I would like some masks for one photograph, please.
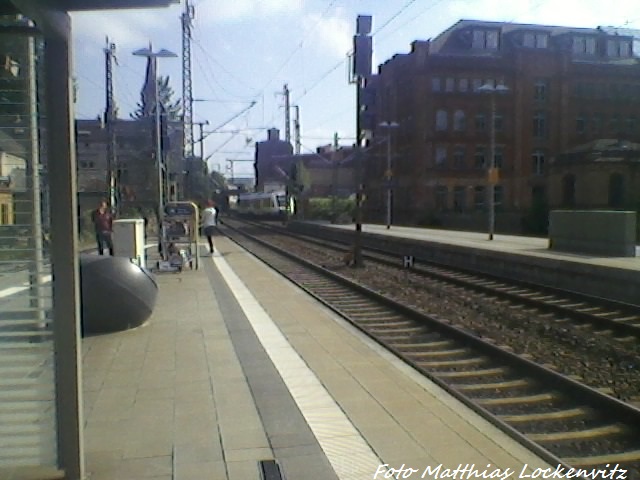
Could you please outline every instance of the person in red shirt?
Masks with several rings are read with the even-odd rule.
[[[92,212],[92,219],[95,229],[95,233],[98,250],[99,255],[104,255],[105,248],[108,248],[111,256],[114,255],[112,236],[113,216],[109,208],[106,200],[102,200],[97,209]]]

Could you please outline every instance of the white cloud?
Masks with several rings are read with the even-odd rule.
[[[149,41],[159,36],[157,32],[166,32],[167,28],[179,33],[180,25],[179,16],[175,8],[163,10],[127,10],[116,12],[101,12],[77,13],[72,15],[73,35],[80,45],[90,42],[98,43],[104,45],[106,35],[119,46],[117,47],[134,48],[146,45]]]
[[[215,22],[219,21],[224,22],[234,22],[286,13],[295,13],[301,10],[303,0],[234,0],[223,2],[211,0],[204,0],[196,6],[196,17],[205,23]]]
[[[339,9],[334,16],[325,18],[318,14],[307,15],[303,20],[303,26],[305,32],[309,31],[317,50],[321,49],[333,56],[342,57],[352,48],[352,39],[354,32],[354,22],[346,19],[341,9]],[[310,40],[306,38],[305,43],[309,46]]]

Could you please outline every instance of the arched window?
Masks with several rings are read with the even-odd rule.
[[[575,194],[576,180],[574,174],[566,174],[562,180],[562,202],[563,206],[569,207],[573,207],[576,203]]]
[[[436,130],[439,131],[447,131],[448,116],[446,111],[444,110],[438,110],[436,113]]]
[[[608,203],[610,207],[617,208],[621,208],[624,206],[625,196],[625,191],[624,178],[622,174],[618,173],[612,173],[609,178],[609,182]]]
[[[456,111],[455,111],[453,120],[454,122],[454,130],[457,131],[464,131],[466,128],[466,121],[464,112],[462,110],[458,110]]]

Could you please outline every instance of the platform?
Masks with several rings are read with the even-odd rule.
[[[384,225],[362,224],[363,244],[397,251],[399,256],[410,255],[422,260],[476,271],[510,279],[544,285],[594,296],[598,296],[633,304],[640,304],[640,257],[612,257],[578,254],[548,250],[548,239],[522,236],[496,235],[489,241],[487,233],[482,233],[411,227],[392,226],[388,230]],[[318,228],[338,232],[344,242],[353,242],[355,226],[351,225],[337,225],[326,222],[291,222],[288,227],[299,233],[318,236]]]
[[[527,465],[530,470],[545,463],[486,422],[307,295],[228,240],[216,238],[217,256],[203,259],[202,270],[157,275],[160,288],[157,308],[148,323],[135,330],[83,339],[86,468],[91,480],[147,479],[206,480],[257,480],[260,460],[277,460],[286,480],[354,480],[382,478],[388,468],[416,469],[408,478],[436,478],[431,474],[423,475],[425,468],[473,466],[479,470],[512,468],[516,475]]]

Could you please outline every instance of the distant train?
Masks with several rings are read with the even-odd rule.
[[[246,216],[263,217],[281,218],[285,216],[287,212],[287,197],[285,191],[276,191],[272,192],[240,193],[238,197],[235,210],[238,214]]]

